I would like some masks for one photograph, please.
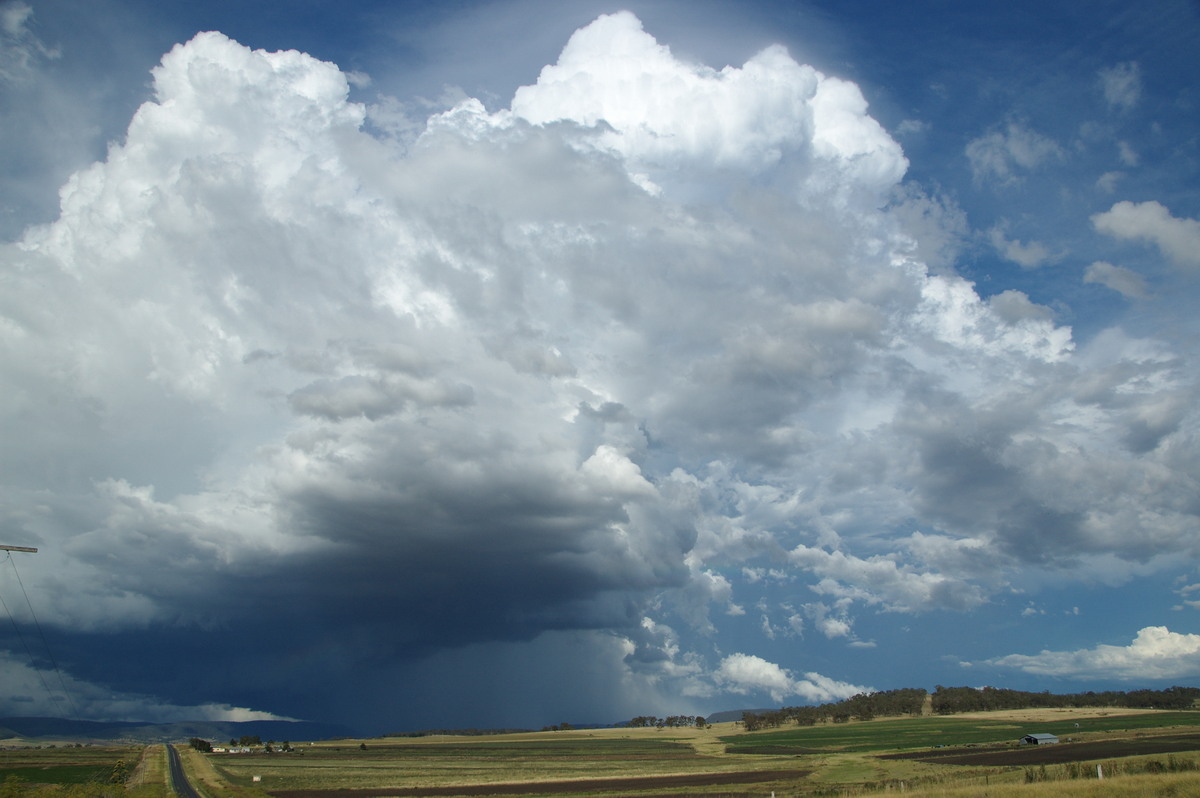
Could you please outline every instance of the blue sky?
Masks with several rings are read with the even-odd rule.
[[[0,715],[76,715],[94,719],[293,718],[343,722],[365,733],[443,726],[534,726],[837,700],[863,690],[970,684],[1062,692],[1194,684],[1200,674],[1196,302],[1200,262],[1197,13],[1194,3],[1013,3],[987,10],[960,3],[414,3],[6,2],[0,4],[0,363],[6,390],[0,402],[0,543],[40,548],[4,566],[0,589],[22,635],[0,631]],[[21,597],[16,568],[51,649],[47,655]]]

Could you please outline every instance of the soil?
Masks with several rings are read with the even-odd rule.
[[[1046,745],[1032,745],[1013,748],[985,750],[946,749],[879,756],[880,759],[910,759],[939,764],[986,766],[1021,766],[1075,762],[1133,756],[1192,752],[1200,750],[1200,734],[1182,734],[1178,735],[1151,736],[1084,742],[1071,742]]]
[[[793,769],[686,774],[680,775],[571,780],[564,781],[427,787],[405,787],[362,789],[320,790],[291,790],[269,791],[276,798],[365,798],[422,796],[562,795],[604,791],[644,790],[750,784],[788,780],[799,780],[809,775],[811,771]]]

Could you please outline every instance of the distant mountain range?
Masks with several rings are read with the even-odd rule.
[[[122,722],[106,722],[33,717],[0,718],[0,745],[7,738],[12,738],[78,741],[133,741],[146,743],[185,741],[194,737],[220,742],[247,736],[256,736],[265,741],[310,741],[354,736],[354,732],[346,727],[335,724],[300,721],[252,721],[236,722],[214,721],[184,721],[172,723]]]

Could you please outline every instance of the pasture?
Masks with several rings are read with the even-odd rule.
[[[27,747],[0,751],[0,783],[13,776],[24,783],[65,785],[80,784],[108,784],[115,772],[128,778],[142,756],[143,746],[96,746],[64,747]]]
[[[810,727],[795,727],[722,737],[730,754],[793,754],[843,752],[871,752],[944,746],[1017,745],[1020,737],[1025,734],[1052,733],[1061,738],[1091,739],[1097,736],[1171,727],[1200,728],[1200,712],[1147,712],[1042,710],[1019,713],[991,713],[913,718],[897,718],[861,723],[824,724]]]
[[[988,713],[971,716],[901,718],[789,728],[746,734],[734,723],[704,729],[600,729],[473,737],[442,736],[306,743],[287,754],[207,755],[203,760],[234,794],[266,793],[281,798],[363,798],[371,796],[557,795],[566,796],[767,796],[866,795],[904,790],[908,795],[953,795],[958,788],[987,788],[989,795],[1068,795],[1078,789],[1101,789],[1084,795],[1125,795],[1133,784],[1189,784],[1182,794],[1200,793],[1200,712],[1156,712],[1044,710],[1032,714]],[[1077,740],[1039,749],[1016,744],[1021,735],[1044,731]],[[1097,761],[1102,761],[1111,777],[1101,785],[1083,783]],[[1014,757],[1057,755],[1040,763]],[[1052,782],[1059,792],[1038,792],[1049,785],[1029,782]],[[1075,754],[1089,763],[1086,767],[1074,760]],[[1123,783],[1127,792],[1111,792]]]
[[[390,738],[365,741],[365,751],[358,741],[297,746],[291,754],[210,757],[218,772],[234,784],[245,788],[257,784],[273,794],[296,797],[317,791],[370,790],[389,789],[388,795],[547,794],[582,794],[619,789],[651,794],[661,786],[702,787],[706,782],[767,784],[797,779],[800,769],[792,759],[779,758],[750,762],[725,756],[701,753],[693,742],[707,742],[681,729],[662,733],[643,730],[602,730],[471,737]]]

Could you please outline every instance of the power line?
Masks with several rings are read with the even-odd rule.
[[[78,717],[78,711],[70,692],[67,688],[61,671],[52,653],[47,640],[22,581],[11,553],[13,551],[36,553],[37,548],[4,545],[0,545],[0,550],[4,551],[24,596],[29,612],[60,685],[74,716]],[[32,651],[15,618],[0,594],[0,602],[9,616],[15,630],[30,659],[30,663],[51,700],[57,705],[59,701],[47,684],[42,670],[38,668]]]

